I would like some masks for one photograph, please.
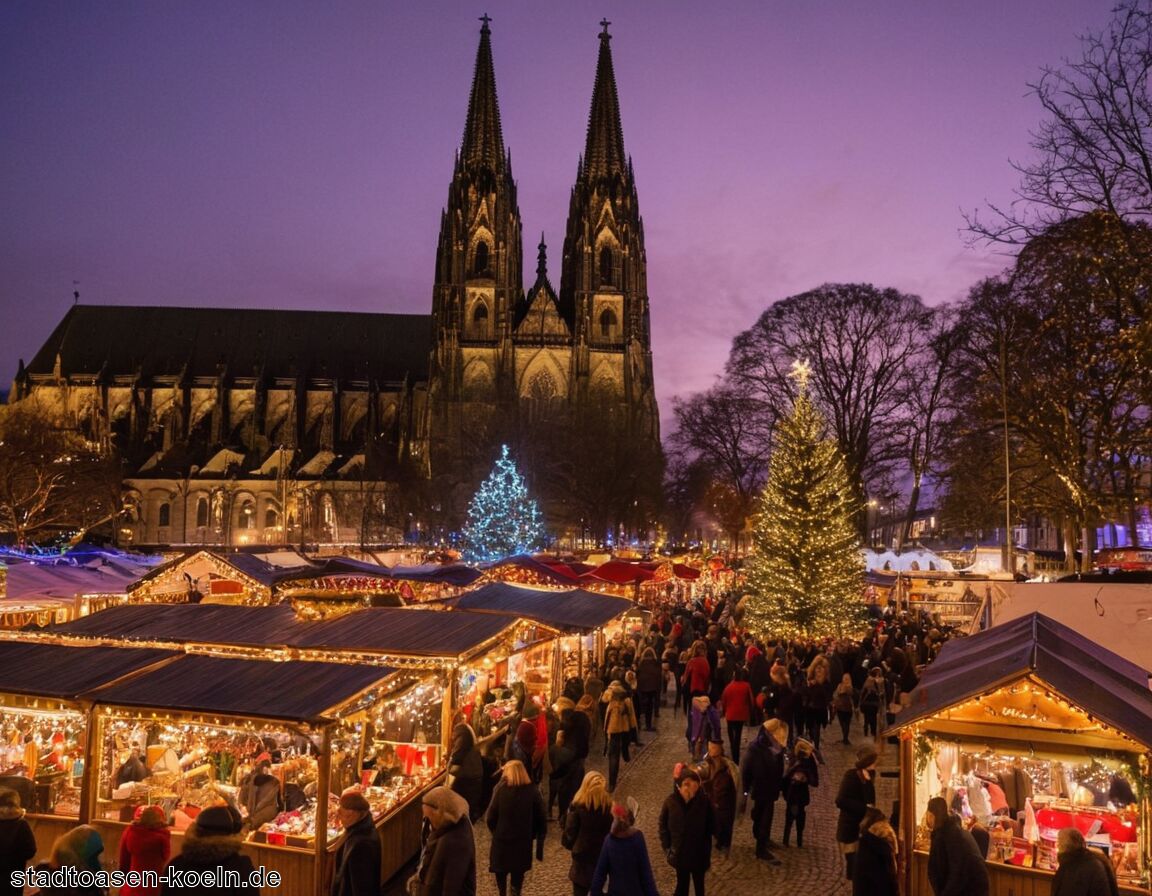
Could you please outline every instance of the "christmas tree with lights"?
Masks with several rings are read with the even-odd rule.
[[[809,398],[807,391],[808,366],[799,362],[792,367],[797,391],[792,414],[777,425],[767,482],[759,504],[753,535],[755,551],[747,568],[748,597],[743,624],[760,637],[814,638],[848,635],[860,631],[867,620],[862,597],[864,565],[853,517],[857,509],[843,456],[836,442],[826,437],[824,420]]]
[[[540,549],[544,542],[544,528],[536,502],[530,498],[525,483],[509,453],[505,444],[493,470],[469,503],[467,522],[463,531],[466,558],[475,561],[489,561]]]

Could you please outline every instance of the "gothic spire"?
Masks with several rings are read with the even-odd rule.
[[[486,14],[480,18],[482,24],[466,123],[461,151],[461,160],[465,168],[476,166],[484,167],[493,172],[503,171],[506,156],[502,135],[490,41],[489,18]]]
[[[545,241],[544,234],[542,231],[541,236],[541,240],[538,246],[538,265],[537,270],[538,280],[547,277],[547,247]]]
[[[584,174],[590,180],[626,173],[626,167],[618,98],[610,48],[611,36],[608,32],[609,21],[605,19],[599,22],[603,29],[599,36],[600,44],[596,76],[589,118],[586,147],[584,155]]]

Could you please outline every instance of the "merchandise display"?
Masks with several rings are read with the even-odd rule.
[[[33,814],[78,817],[84,752],[85,720],[81,713],[65,708],[43,709],[30,708],[0,708],[0,786],[16,790],[20,794],[22,805]]]

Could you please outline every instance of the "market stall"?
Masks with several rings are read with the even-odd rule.
[[[925,673],[893,728],[900,736],[900,827],[907,864],[906,892],[927,892],[927,831],[922,822],[928,799],[942,795],[969,825],[982,824],[991,837],[988,858],[993,894],[1048,895],[1056,862],[1056,834],[1061,827],[1074,826],[1109,856],[1124,891],[1148,893],[1150,861],[1149,750],[1152,745],[1152,693],[1147,672],[1043,615],[1035,613],[967,638],[949,641]]]
[[[538,642],[510,655],[503,679],[508,685],[522,680],[530,694],[540,696],[547,701],[553,699],[566,679],[585,676],[593,664],[601,662],[606,639],[632,625],[634,618],[628,615],[638,609],[632,600],[580,590],[557,591],[493,583],[448,602],[457,611],[465,610],[501,613],[535,621],[556,631],[560,635],[551,643]]]
[[[208,550],[200,550],[158,565],[127,587],[127,600],[136,603],[196,603],[203,601],[257,605],[271,603],[272,589],[282,568],[253,554],[239,553],[223,554]]]
[[[395,872],[419,845],[419,795],[442,775],[443,760],[440,704],[445,696],[443,678],[426,672],[356,664],[291,661],[281,662],[187,655],[87,694],[94,704],[85,791],[93,795],[85,819],[101,832],[107,854],[116,855],[120,836],[140,805],[158,804],[174,819],[173,854],[182,847],[182,831],[201,808],[224,801],[236,804],[246,821],[244,849],[256,865],[279,871],[282,879],[279,893],[325,892],[332,872],[331,856],[342,833],[333,807],[340,793],[355,786],[370,802],[385,852],[381,878]],[[365,758],[388,755],[388,766],[362,772]]]
[[[49,644],[0,641],[0,785],[17,791],[37,839],[39,857],[44,858],[55,839],[77,824],[85,810],[82,782],[89,735],[89,714],[80,694],[173,659],[176,653],[152,649],[122,649],[103,647],[71,648]]]

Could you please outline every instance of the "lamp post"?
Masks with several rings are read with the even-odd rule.
[[[1007,401],[1006,366],[1006,340],[1001,333],[999,349],[1000,377],[1002,408],[1005,487],[1005,541],[1003,555],[1003,564],[1005,571],[1015,576],[1015,563],[1012,531],[1011,510],[1010,452]]]

